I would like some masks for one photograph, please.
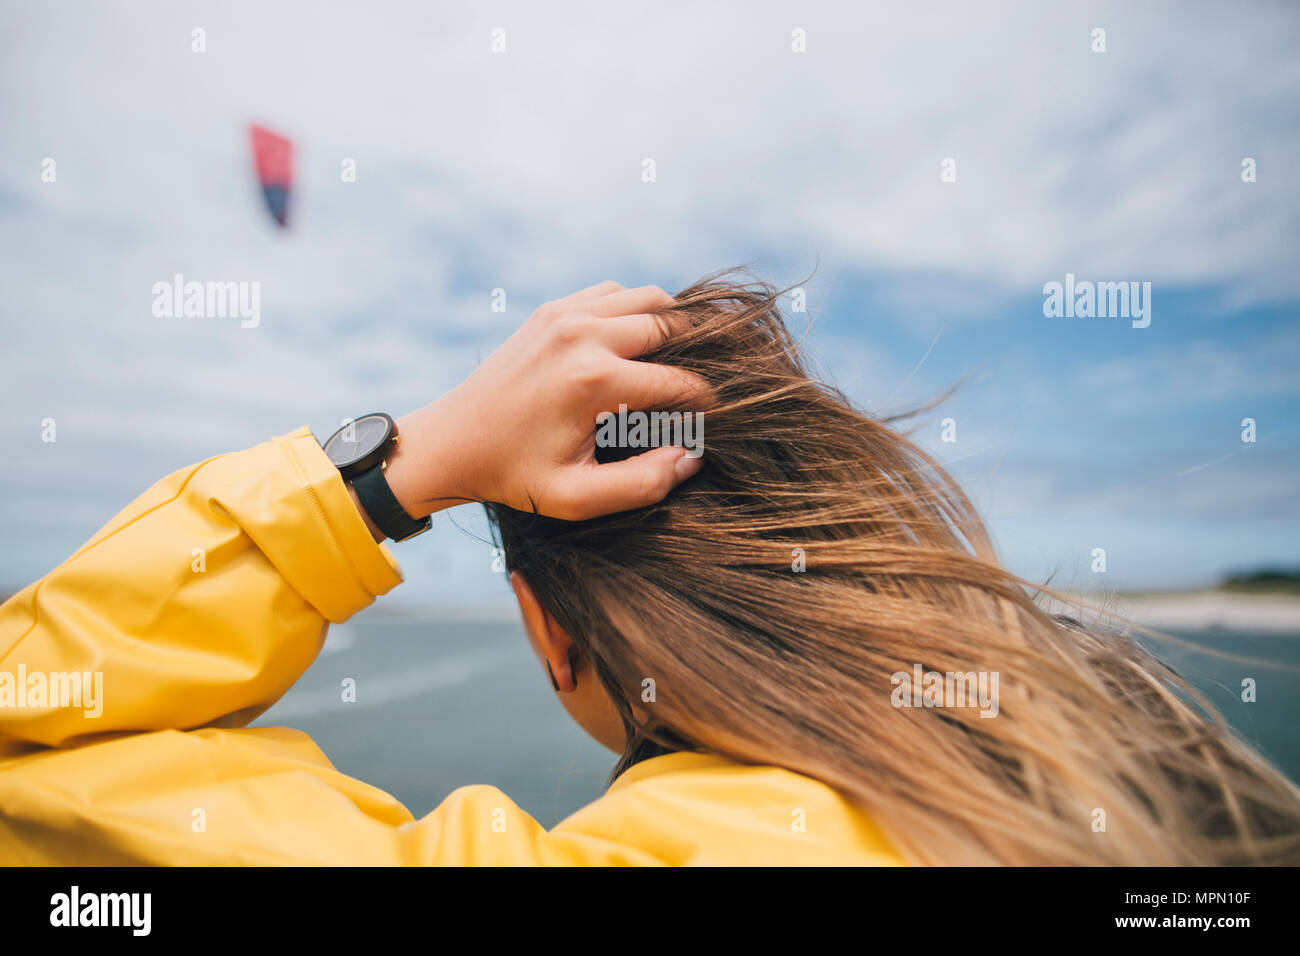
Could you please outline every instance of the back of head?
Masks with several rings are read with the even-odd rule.
[[[1221,720],[1189,687],[1121,632],[1081,627],[1043,611],[1024,583],[999,566],[981,522],[964,495],[935,462],[885,421],[856,410],[839,392],[811,379],[780,313],[775,288],[728,275],[711,277],[678,294],[669,342],[645,359],[692,369],[713,384],[719,400],[707,413],[706,468],[655,506],[583,522],[563,522],[488,504],[509,568],[521,572],[547,611],[574,639],[624,718],[628,743],[615,774],[645,756],[672,750],[704,750],[747,762],[777,765],[822,780],[866,811],[911,861],[940,863],[1151,864],[1295,862],[1300,851],[1300,791],[1225,729]],[[994,708],[907,706],[896,676],[936,672],[994,689]]]

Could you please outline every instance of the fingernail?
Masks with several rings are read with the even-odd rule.
[[[689,454],[685,453],[674,463],[675,474],[678,481],[682,481],[699,471],[703,463],[703,456],[693,457]]]

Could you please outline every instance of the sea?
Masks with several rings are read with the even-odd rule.
[[[339,770],[393,794],[418,818],[431,810],[457,787],[473,784],[496,785],[543,825],[549,828],[603,793],[616,756],[589,738],[566,714],[531,651],[517,618],[386,612],[374,608],[330,629],[323,652],[293,688],[252,725],[293,727],[309,733]],[[1176,631],[1183,643],[1152,648],[1218,708],[1230,724],[1293,779],[1300,779],[1300,634],[1217,631]],[[1249,664],[1199,652],[1198,648],[1251,659]],[[1243,701],[1243,692],[1252,689],[1254,701]]]

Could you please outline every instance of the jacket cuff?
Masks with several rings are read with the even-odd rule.
[[[399,566],[385,545],[375,542],[335,465],[331,462],[310,429],[305,426],[272,441],[281,451],[283,462],[297,479],[298,491],[307,507],[303,511],[307,526],[290,521],[278,539],[273,529],[269,529],[271,540],[258,542],[293,587],[327,619],[339,624],[403,581]]]

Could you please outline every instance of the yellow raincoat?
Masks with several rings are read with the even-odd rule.
[[[826,785],[783,769],[742,765],[710,755],[677,754],[650,759],[631,768],[600,798],[548,832],[496,788],[476,785],[455,790],[436,810],[418,820],[392,796],[337,771],[306,733],[282,728],[244,728],[291,687],[320,651],[329,622],[343,622],[402,581],[389,550],[373,541],[340,477],[308,429],[180,470],[146,491],[57,569],[0,606],[0,864],[898,864],[899,860],[870,821]]]

